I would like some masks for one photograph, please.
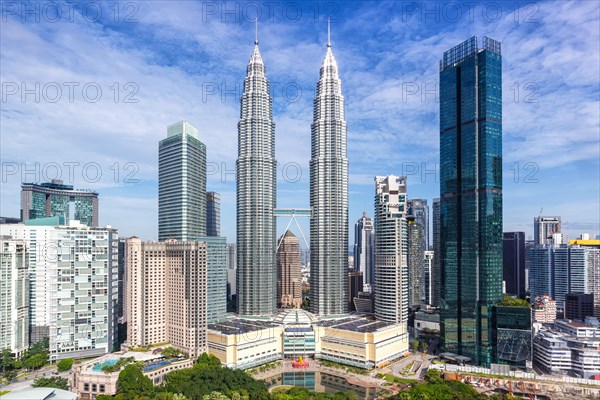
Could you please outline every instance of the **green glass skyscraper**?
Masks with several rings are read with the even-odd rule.
[[[170,239],[181,241],[192,241],[201,236],[206,236],[206,146],[198,139],[198,130],[187,122],[182,121],[167,127],[167,138],[159,141],[159,211],[158,215],[159,223],[158,231],[159,241]]]
[[[476,36],[445,52],[440,63],[440,173],[441,273],[441,342],[444,352],[452,352],[471,358],[471,363],[487,366],[495,360],[495,344],[493,326],[493,305],[501,300],[503,275],[502,218],[502,104],[501,47],[499,42],[484,36],[481,48]]]

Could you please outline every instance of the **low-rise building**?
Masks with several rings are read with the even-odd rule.
[[[414,313],[414,324],[415,336],[418,337],[420,332],[427,333],[440,333],[440,314],[431,310],[421,310]]]
[[[564,333],[570,336],[573,336],[579,338],[596,338],[600,337],[600,330],[596,327],[584,323],[564,320],[557,320],[554,324],[554,329],[558,332]]]
[[[553,323],[556,319],[556,302],[550,296],[546,295],[537,296],[532,304],[532,312],[533,322],[542,323]]]
[[[156,354],[140,352],[120,352],[106,355],[96,359],[73,365],[70,383],[73,391],[75,391],[80,399],[95,399],[97,395],[101,394],[112,395],[116,394],[118,378],[121,369],[113,372],[104,372],[103,367],[108,366],[112,366],[117,363],[119,359],[125,359],[130,358],[135,362],[143,362],[142,373],[147,377],[151,379],[155,385],[161,385],[166,374],[175,370],[187,368],[191,368],[194,362],[194,358],[177,358],[169,360],[165,359],[160,353]]]
[[[549,373],[564,374],[585,379],[597,379],[600,375],[600,329],[566,321],[557,321],[553,328],[544,327],[539,330],[533,339],[534,361],[535,366]]]
[[[531,368],[532,348],[531,350],[532,336],[531,311],[527,302],[522,302],[528,306],[504,306],[498,305],[495,310],[496,316],[495,320],[497,340],[496,341],[496,351],[497,363],[511,365],[524,368]]]
[[[315,315],[300,309],[289,309],[283,311],[271,320],[254,320],[235,318],[230,318],[226,321],[208,325],[208,346],[210,354],[215,355],[226,367],[245,369],[283,358],[295,358],[299,356],[329,360],[362,368],[373,368],[400,357],[408,352],[408,335],[405,324],[396,324],[374,320],[356,316],[347,316],[343,318],[326,318],[320,319]]]
[[[207,341],[209,353],[217,357],[225,367],[246,369],[282,358],[282,329],[280,325],[264,320],[253,320],[234,318],[230,318],[225,321],[209,324],[207,332]]]

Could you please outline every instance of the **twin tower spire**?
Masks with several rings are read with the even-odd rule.
[[[258,48],[258,25],[255,21],[255,46],[247,67],[240,104],[240,119],[238,123],[238,158],[236,163],[237,181],[236,199],[237,205],[237,271],[238,313],[242,316],[273,316],[276,312],[277,281],[276,254],[276,221],[274,213],[276,206],[276,189],[275,126],[272,113],[272,98],[264,64]],[[311,221],[310,226],[311,277],[310,304],[312,312],[321,315],[338,315],[347,313],[348,185],[348,162],[346,154],[346,123],[344,113],[344,101],[336,62],[331,50],[330,25],[328,20],[327,52],[321,68],[314,103],[314,113],[311,129],[310,190]]]

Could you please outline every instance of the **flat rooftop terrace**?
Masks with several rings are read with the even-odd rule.
[[[279,326],[279,325],[269,321],[252,320],[238,319],[233,319],[225,321],[211,324],[209,324],[207,329],[220,332],[226,335],[241,334],[250,332],[259,331],[265,329],[273,328]]]

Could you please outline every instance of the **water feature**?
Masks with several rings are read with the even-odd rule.
[[[271,387],[284,385],[295,386],[300,386],[312,391],[334,394],[340,391],[350,391],[356,393],[360,398],[365,400],[375,398],[378,389],[374,388],[367,388],[356,385],[350,383],[343,377],[319,371],[312,372],[286,372],[274,375],[263,380]]]
[[[102,372],[102,368],[105,366],[111,366],[115,365],[118,361],[117,359],[109,359],[111,360],[106,360],[101,363],[98,363],[93,366],[92,369],[93,372]]]

